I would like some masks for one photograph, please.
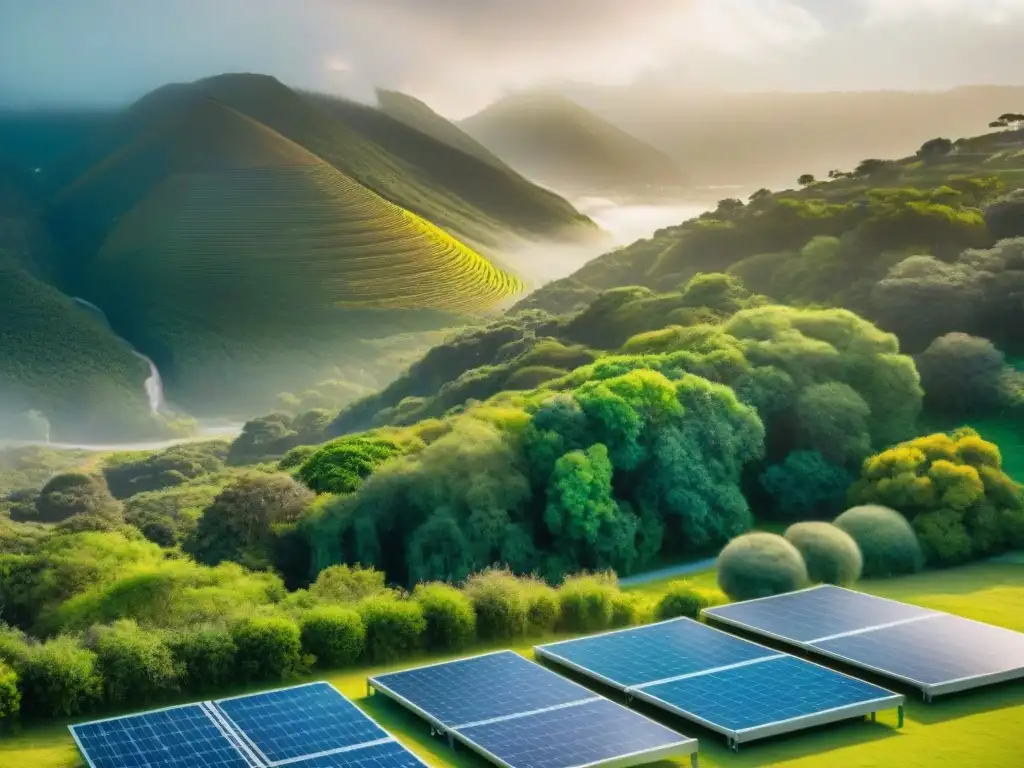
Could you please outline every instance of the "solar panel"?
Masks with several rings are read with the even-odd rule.
[[[600,696],[508,650],[369,678],[369,685],[429,721],[436,731],[461,742],[503,768],[581,768],[613,763],[617,766],[631,766],[662,759],[671,755],[690,754],[696,766],[697,742]]]
[[[708,619],[784,642],[920,688],[927,700],[940,695],[1024,676],[1024,634],[964,618],[832,586],[825,586],[704,610]]]
[[[825,723],[871,714],[887,708],[901,708],[905,697],[829,669],[728,634],[684,617],[655,624],[540,646],[534,652],[542,658],[624,691],[629,698],[640,699],[726,735],[731,745]]]
[[[71,726],[70,730],[90,768],[267,768],[284,765],[297,768],[424,768],[423,763],[327,683],[321,682],[210,702],[206,702]]]

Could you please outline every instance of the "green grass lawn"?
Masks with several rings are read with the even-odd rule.
[[[863,768],[886,765],[908,768],[976,765],[997,768],[1019,765],[1024,739],[1024,683],[1018,682],[953,696],[927,706],[909,692],[905,728],[896,731],[896,712],[880,713],[877,724],[860,721],[803,732],[744,746],[737,755],[726,750],[722,738],[677,719],[665,721],[701,739],[701,765],[728,768],[752,768],[756,766],[829,766]],[[1024,562],[996,562],[878,582],[865,582],[859,587],[865,591],[938,609],[1024,631]],[[384,669],[362,668],[325,676],[432,766],[456,768],[482,768],[487,764],[462,750],[452,752],[443,739],[431,738],[428,726],[383,697],[366,695],[366,677]],[[70,768],[82,765],[64,723],[28,727],[0,739],[0,768]],[[709,588],[715,584],[712,572],[691,576],[692,581]],[[637,589],[653,595],[664,587],[664,583],[648,583]],[[531,643],[524,643],[514,649],[529,656]],[[426,660],[393,665],[398,669]]]

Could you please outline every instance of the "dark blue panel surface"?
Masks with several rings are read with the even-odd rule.
[[[812,646],[884,672],[929,685],[1024,668],[1024,634],[946,614],[940,614],[935,617],[817,643]]]
[[[184,706],[111,720],[72,726],[72,731],[79,743],[84,754],[95,768],[250,768],[249,764],[223,734],[199,704]]]
[[[832,586],[822,586],[817,588],[723,606],[705,610],[705,615],[735,621],[755,630],[800,643],[805,643],[819,638],[936,613],[925,609]]]
[[[318,753],[389,737],[386,733],[328,683],[316,683],[303,686],[219,701],[215,703],[236,728],[271,762]]]
[[[329,755],[314,757],[286,764],[286,768],[425,768],[424,764],[398,742],[392,741],[385,743],[346,751]]]
[[[595,694],[510,651],[377,676],[373,680],[444,725],[451,727],[591,698]]]
[[[766,661],[642,688],[642,692],[710,723],[737,731],[808,716],[839,708],[894,697],[889,691],[791,656],[785,656]]]
[[[571,663],[621,686],[626,687],[765,657],[777,656],[778,652],[689,620],[677,620],[542,646],[541,650],[554,654]]]
[[[597,699],[588,703],[518,718],[514,718],[463,729],[459,733],[507,764],[519,768],[568,768],[590,764],[685,743],[689,739],[651,720],[604,699]]]

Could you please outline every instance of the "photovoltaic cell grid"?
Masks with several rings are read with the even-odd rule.
[[[926,698],[1024,676],[1024,634],[979,622],[833,586],[821,587],[704,610],[705,615],[712,620],[778,640],[921,688]]]
[[[371,688],[395,700],[432,723],[437,730],[460,741],[504,768],[576,768],[614,761],[617,766],[634,765],[661,759],[670,755],[696,754],[697,742],[606,699],[508,650],[369,678]]]
[[[902,706],[904,697],[868,683],[720,631],[689,619],[683,618],[534,648],[540,657],[573,670],[726,735],[733,744]]]
[[[69,727],[90,768],[277,768],[424,768],[419,760],[326,682],[311,684],[217,701],[199,703]]]

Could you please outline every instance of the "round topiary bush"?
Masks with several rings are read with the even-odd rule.
[[[791,543],[781,536],[767,533],[750,533],[738,537],[729,542],[719,555],[717,562],[717,576],[719,587],[733,600],[744,600],[784,593],[803,587],[809,582],[807,569],[801,554]]]
[[[417,585],[412,597],[421,606],[426,623],[425,642],[428,648],[442,650],[450,649],[455,650],[462,649],[476,638],[476,616],[472,602],[465,594],[450,585],[438,582]]]
[[[384,595],[365,597],[356,607],[363,621],[366,632],[366,650],[368,658],[374,662],[387,662],[409,655],[421,647],[427,627],[422,608],[417,602]]]
[[[312,610],[301,618],[300,625],[303,650],[315,656],[317,665],[324,668],[338,668],[354,663],[362,654],[365,646],[366,632],[362,619],[356,611],[339,606],[321,606]]]
[[[860,578],[863,565],[863,558],[856,541],[845,531],[832,524],[824,522],[804,522],[791,525],[785,533],[785,538],[799,550],[805,562],[809,578],[812,582],[839,585],[848,585]]]
[[[884,577],[915,572],[921,569],[924,559],[919,541],[910,523],[896,511],[879,505],[864,505],[851,508],[835,519],[834,524],[852,537],[860,549],[863,560],[863,576],[871,578]]]

